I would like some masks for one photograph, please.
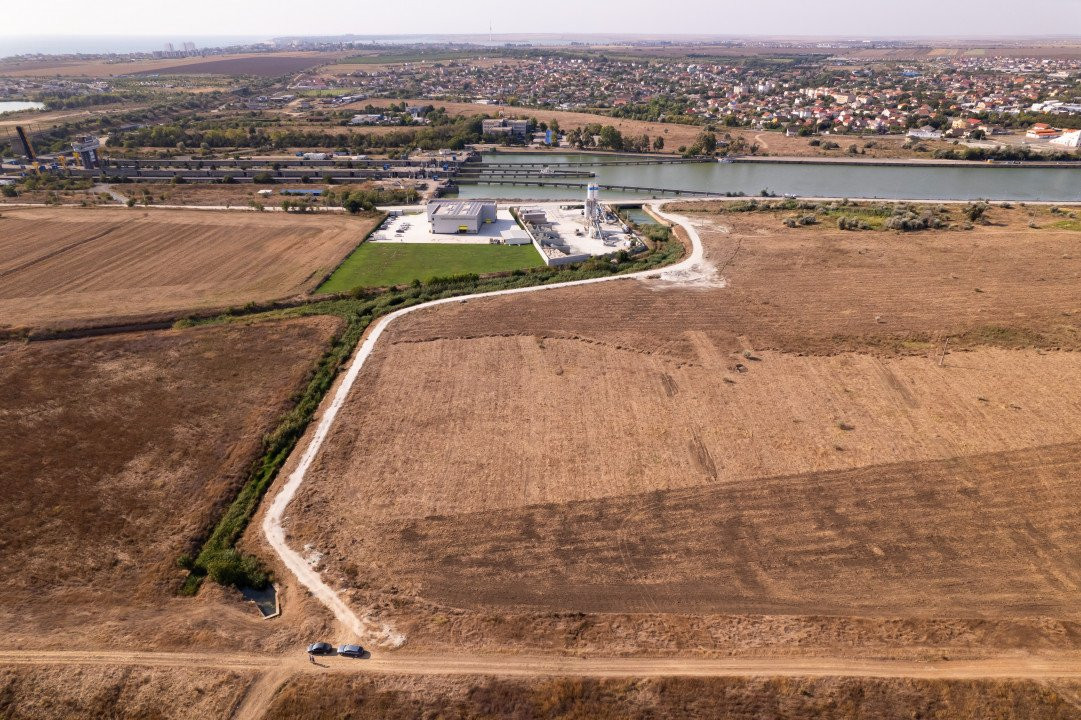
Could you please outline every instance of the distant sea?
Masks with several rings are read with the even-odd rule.
[[[223,47],[268,42],[271,38],[256,36],[69,36],[0,36],[0,57],[37,53],[53,55],[62,54],[81,54],[125,53],[163,51],[166,43],[172,43],[176,51],[182,50],[184,42],[193,42],[198,49]]]

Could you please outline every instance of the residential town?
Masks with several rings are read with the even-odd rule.
[[[1081,126],[1081,63],[1077,59],[968,57],[905,62],[873,62],[849,60],[841,56],[751,59],[734,62],[672,62],[650,58],[625,60],[555,51],[546,54],[532,51],[527,54],[462,60],[412,62],[355,69],[347,74],[334,74],[334,65],[303,74],[292,84],[295,92],[325,93],[348,92],[351,97],[412,98],[570,110],[587,110],[620,117],[788,130],[792,133],[851,132],[904,133],[927,126],[944,137],[980,137],[1005,127],[1026,127],[1040,120],[1067,127]],[[319,101],[329,106],[340,102],[332,97]]]

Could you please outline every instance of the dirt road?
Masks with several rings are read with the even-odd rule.
[[[291,656],[215,653],[114,651],[44,651],[0,651],[0,665],[104,665],[265,670],[283,678],[292,673],[372,673],[414,675],[485,675],[511,677],[555,676],[617,678],[671,677],[760,676],[813,677],[840,676],[892,678],[973,679],[1081,679],[1081,655],[1030,656],[1026,655],[997,656],[975,659],[927,661],[866,659],[829,657],[682,658],[584,658],[549,656],[529,656],[377,655],[365,660],[321,656],[313,665],[302,652]]]
[[[386,655],[364,660],[320,656],[313,664],[300,652],[288,656],[230,653],[102,651],[10,651],[0,651],[0,666],[45,666],[175,668],[244,671],[256,674],[229,716],[235,720],[257,720],[265,715],[280,687],[295,676],[326,673],[401,676],[451,676],[621,678],[706,677],[849,677],[952,680],[999,679],[1044,681],[1081,680],[1081,655],[1037,656],[1003,656],[953,661],[944,660],[931,662],[820,657],[776,657],[697,659],[605,658],[575,658],[552,656],[520,656]]]

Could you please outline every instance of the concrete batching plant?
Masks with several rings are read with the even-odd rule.
[[[599,192],[599,186],[594,183],[590,183],[587,187],[587,195],[584,210],[584,217],[588,232],[590,238],[603,238],[603,232],[601,227],[602,213],[598,200]]]

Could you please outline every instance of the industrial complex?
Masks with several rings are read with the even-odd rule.
[[[518,205],[476,200],[432,200],[423,208],[404,208],[395,210],[371,236],[370,241],[377,243],[489,244],[510,246],[533,244],[544,263],[550,266],[569,264],[624,250],[629,253],[644,252],[646,245],[630,226],[620,219],[613,206],[602,205],[598,187],[591,186],[583,203],[550,202]],[[423,212],[425,222],[419,219]]]
[[[494,222],[496,218],[496,204],[490,202],[453,200],[453,201],[437,201],[429,203],[427,207],[427,216],[433,234],[476,233],[480,231],[482,225]]]

